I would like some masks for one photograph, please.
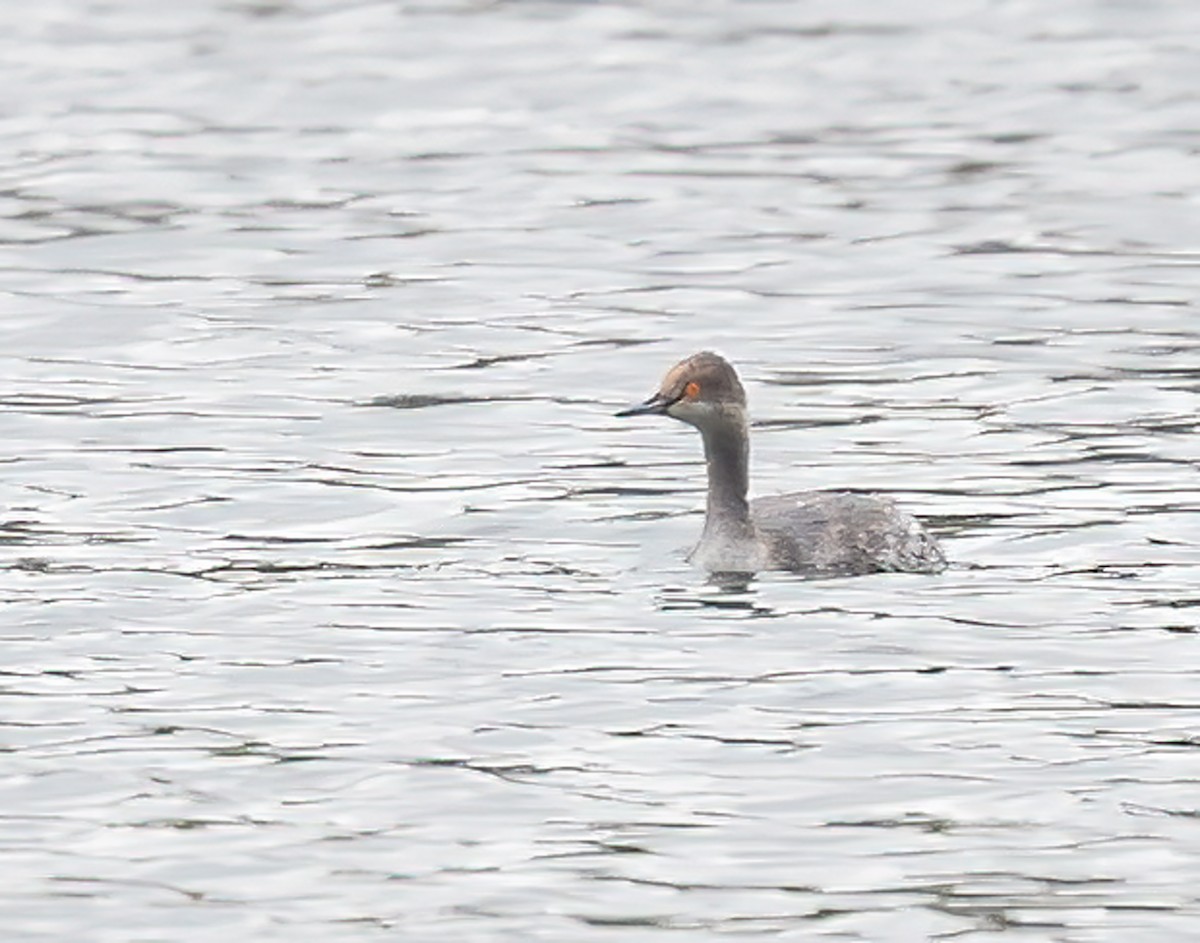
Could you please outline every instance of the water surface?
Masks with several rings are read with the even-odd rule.
[[[1200,238],[1196,199],[1198,12],[1184,3],[777,3],[127,3],[28,4],[0,36],[3,70],[0,367],[0,620],[3,626],[2,912],[6,940],[138,941],[431,939],[585,941],[678,939],[1192,941],[1200,909],[1197,466]],[[612,419],[680,356],[708,346],[738,363],[752,400],[755,492],[842,486],[891,494],[935,528],[956,565],[945,574],[810,581],[770,573],[742,587],[709,583],[682,560],[701,526],[700,443],[680,425]]]

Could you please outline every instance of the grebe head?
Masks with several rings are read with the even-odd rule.
[[[666,374],[657,392],[643,403],[616,413],[620,417],[648,414],[667,415],[703,430],[735,422],[744,424],[746,401],[744,390],[734,369],[724,358],[712,352],[704,351],[692,355],[673,366]]]

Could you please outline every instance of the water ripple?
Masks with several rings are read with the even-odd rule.
[[[10,867],[0,923],[9,939],[360,940],[369,935],[582,941],[675,936],[868,940],[1193,939],[1197,912],[1195,647],[1200,636],[1195,311],[1200,237],[1194,211],[1193,7],[1070,0],[1030,19],[1022,9],[978,3],[905,9],[722,3],[684,9],[615,3],[289,4],[126,5],[89,18],[74,0],[28,7],[0,40],[7,86],[24,90],[0,162],[0,249],[10,302],[0,323],[0,486],[4,844]],[[808,582],[783,574],[710,582],[682,559],[701,526],[703,456],[689,429],[613,419],[680,355],[719,348],[740,366],[754,411],[754,491],[837,488],[893,494],[941,535],[955,565],[939,578],[894,574]]]

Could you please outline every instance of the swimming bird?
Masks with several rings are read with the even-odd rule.
[[[816,491],[792,493],[747,500],[749,481],[749,438],[745,391],[734,368],[717,353],[702,351],[682,360],[667,372],[657,392],[641,404],[618,412],[616,416],[665,415],[696,427],[703,437],[708,482],[705,521],[700,540],[687,559],[714,573],[751,573],[763,570],[788,570],[824,575],[855,575],[881,571],[937,573],[946,567],[945,556],[935,540],[916,519],[900,510],[890,498],[841,492]]]

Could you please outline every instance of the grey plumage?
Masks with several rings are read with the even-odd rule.
[[[768,568],[832,575],[853,575],[880,571],[939,572],[947,563],[935,539],[912,517],[899,509],[890,498],[841,492],[800,492],[748,500],[749,437],[744,390],[732,366],[717,354],[705,351],[686,358],[668,371],[658,391],[644,403],[617,415],[663,414],[695,426],[703,436],[708,482],[705,524],[701,539],[688,558],[712,572],[754,572]]]

